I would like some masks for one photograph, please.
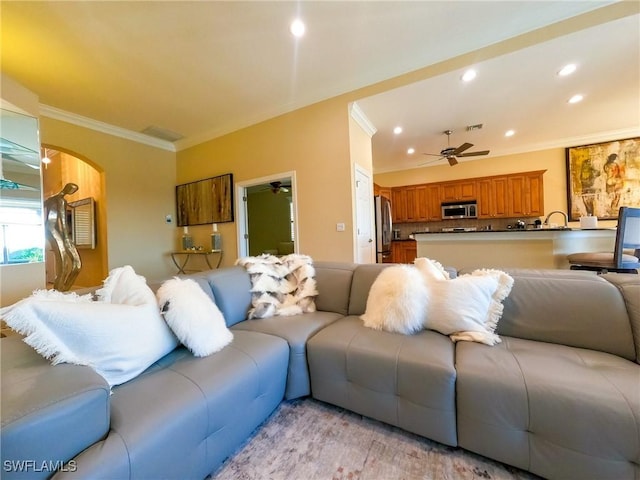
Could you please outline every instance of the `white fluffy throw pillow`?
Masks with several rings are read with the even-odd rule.
[[[478,342],[490,345],[494,345],[501,342],[499,336],[494,333],[503,311],[503,306],[502,302],[509,294],[513,285],[513,278],[504,272],[497,270],[477,270],[467,275],[463,275],[451,280],[443,280],[434,275],[431,266],[429,271],[421,270],[427,283],[431,296],[431,300],[428,304],[425,327],[450,336],[453,341],[465,340]]]
[[[412,266],[406,265],[389,266],[382,270],[372,285],[367,300],[365,313],[361,317],[365,326],[373,329],[406,334],[412,334],[422,329],[425,319],[429,295],[424,279],[420,272]]]
[[[163,315],[167,323],[178,338],[195,356],[204,357],[221,350],[233,340],[233,334],[227,327],[222,314],[217,306],[194,280],[176,277],[163,283],[156,294]]]

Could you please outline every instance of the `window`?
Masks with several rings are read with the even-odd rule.
[[[2,205],[0,209],[0,245],[2,252],[0,259],[0,264],[14,264],[44,261],[44,235],[42,217],[42,207],[39,201],[3,198]]]

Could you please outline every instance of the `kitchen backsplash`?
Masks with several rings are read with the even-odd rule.
[[[400,239],[404,239],[409,238],[409,235],[415,232],[439,232],[444,228],[465,228],[474,227],[478,230],[504,230],[515,225],[518,220],[524,220],[527,228],[531,228],[536,218],[517,218],[475,219],[469,219],[447,220],[436,222],[393,223],[393,230],[400,230]]]

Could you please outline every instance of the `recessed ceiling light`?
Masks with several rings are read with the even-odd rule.
[[[415,149],[411,147],[411,149],[410,147],[407,151],[407,152],[410,156],[411,155],[415,153]]]
[[[393,133],[397,135],[398,134],[402,133],[403,130],[402,127],[398,126],[394,128]]]
[[[574,73],[577,68],[578,67],[574,64],[566,64],[562,69],[557,72],[558,76],[567,76],[573,73]]]
[[[514,135],[515,134],[515,130],[511,129],[505,132],[505,137],[510,137]]]
[[[476,78],[477,74],[478,73],[474,70],[472,69],[469,69],[462,75],[461,79],[466,82],[472,81],[472,80]]]
[[[305,34],[306,28],[306,27],[303,21],[299,19],[295,19],[291,24],[290,26],[290,30],[291,34],[298,38],[303,36]]]
[[[573,96],[568,100],[568,103],[573,104],[578,103],[584,99],[583,95],[579,94],[577,94]]]

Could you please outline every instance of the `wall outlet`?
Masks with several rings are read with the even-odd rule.
[[[336,226],[336,231],[339,232],[344,232],[345,230],[345,223],[337,223]]]
[[[165,216],[165,223],[168,224],[172,224],[173,222],[173,220],[172,215],[169,214]]]

